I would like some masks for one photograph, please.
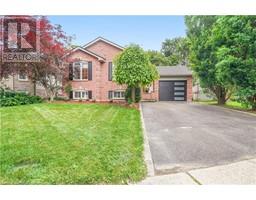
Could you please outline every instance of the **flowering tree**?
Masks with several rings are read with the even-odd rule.
[[[45,88],[48,96],[52,100],[58,89],[59,91],[60,86],[57,79],[62,77],[65,72],[65,68],[61,60],[62,56],[67,52],[67,48],[70,44],[71,40],[71,37],[67,36],[60,25],[52,25],[49,20],[45,17],[41,17],[37,19],[39,24],[40,42],[40,62],[24,63],[19,62],[13,63],[4,62],[3,63],[1,59],[0,68],[0,78],[8,75],[17,73],[21,70],[27,73],[29,78],[31,79],[34,85],[38,82]],[[33,34],[28,34],[27,37],[32,37]],[[27,38],[32,40],[34,38]]]

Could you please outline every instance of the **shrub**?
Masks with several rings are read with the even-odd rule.
[[[43,101],[41,97],[37,96],[32,96],[28,94],[22,92],[8,91],[1,88],[0,91],[0,105],[1,107],[12,106],[23,105],[36,103],[40,103]]]
[[[67,97],[58,96],[53,98],[55,99],[53,100],[58,101],[67,101],[68,100]]]
[[[125,99],[128,103],[129,104],[133,103],[132,102],[132,88],[130,87],[128,87],[125,92]],[[140,88],[136,88],[135,91],[135,102],[138,103],[141,99],[141,95]]]

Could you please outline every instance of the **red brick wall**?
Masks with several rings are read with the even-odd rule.
[[[100,100],[103,101],[108,101],[108,91],[113,90],[121,89],[125,89],[127,87],[123,85],[124,86],[119,85],[112,81],[109,81],[108,78],[108,64],[109,62],[113,62],[114,57],[118,54],[121,53],[122,50],[118,48],[106,43],[102,41],[98,41],[92,45],[86,48],[86,49],[95,53],[99,55],[104,57],[106,60],[106,62],[101,64],[100,72],[99,77],[100,96]]]
[[[153,92],[149,93],[147,93],[142,90],[141,96],[142,100],[147,101],[158,101],[159,97],[159,82],[157,79],[155,82],[154,80],[153,87]]]
[[[121,52],[121,50],[106,43],[100,41],[87,48],[88,50],[93,52],[106,58],[105,62],[101,63],[99,62],[97,58],[79,50],[75,52],[74,52],[67,57],[67,61],[70,61],[76,59],[87,61],[91,61],[92,63],[92,80],[86,81],[74,81],[76,80],[71,81],[72,88],[73,90],[77,89],[90,90],[92,91],[92,99],[96,100],[97,101],[109,101],[108,96],[108,91],[113,90],[121,89],[125,89],[127,87],[119,85],[113,82],[108,80],[108,63],[113,61],[113,59],[117,54]]]
[[[192,101],[193,96],[192,87],[193,87],[192,82],[192,76],[191,76],[187,78],[187,101]]]

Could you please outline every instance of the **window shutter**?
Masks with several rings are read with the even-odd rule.
[[[73,99],[73,93],[74,92],[70,91],[69,96],[70,99]]]
[[[71,62],[69,65],[69,80],[73,80],[73,64]]]
[[[113,98],[113,91],[108,91],[108,98],[111,99]]]
[[[108,65],[108,80],[111,81],[112,81],[112,62],[109,62]]]
[[[92,99],[92,91],[90,91],[92,90],[88,91],[88,98],[91,99]]]
[[[92,80],[92,62],[90,62],[92,61],[88,62],[88,80]]]

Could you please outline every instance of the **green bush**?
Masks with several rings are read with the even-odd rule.
[[[0,105],[1,107],[12,106],[23,105],[36,103],[40,103],[44,100],[41,97],[37,96],[32,96],[28,94],[22,92],[8,91],[1,88],[0,91]]]
[[[58,101],[67,101],[68,100],[67,97],[57,97],[59,96],[53,98],[55,99],[53,100]]]
[[[128,103],[129,104],[133,103],[132,102],[132,88],[130,87],[128,87],[125,92],[125,99]],[[141,99],[141,97],[140,88],[135,88],[135,102],[138,103]]]

